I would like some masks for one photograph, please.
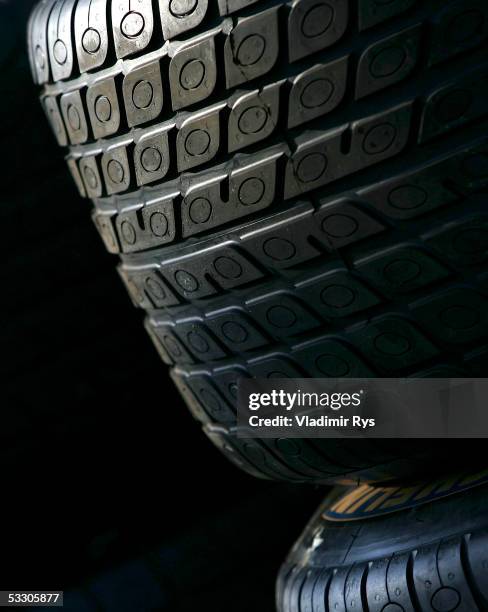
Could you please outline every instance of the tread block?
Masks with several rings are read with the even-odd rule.
[[[326,49],[338,41],[344,34],[348,25],[349,13],[349,0],[293,0],[288,21],[289,61],[294,62],[320,50]]]
[[[71,27],[72,19],[72,14],[77,0],[56,0],[51,11],[47,27],[47,32],[50,61],[52,72],[52,77],[54,81],[68,79],[71,75],[74,69],[74,58],[72,42],[72,31]]]
[[[435,230],[426,236],[426,241],[437,251],[454,263],[463,266],[477,266],[485,263],[488,256],[488,217],[483,215],[478,217],[463,219],[459,221],[453,221],[441,229]]]
[[[244,316],[242,312],[235,310],[224,314],[207,319],[207,325],[225,346],[236,352],[244,352],[265,346],[269,341],[248,318]]]
[[[435,138],[487,113],[487,109],[484,101],[488,95],[488,73],[484,72],[474,78],[464,79],[440,88],[429,96],[423,110],[419,135],[419,142],[423,143]]]
[[[161,308],[167,306],[174,306],[180,304],[180,300],[175,293],[157,270],[153,268],[141,271],[131,270],[127,270],[119,265],[118,271],[135,305],[146,309]]]
[[[149,135],[145,135],[138,140],[134,148],[134,159],[137,184],[141,186],[160,180],[165,177],[170,167],[170,159],[168,135],[171,128],[165,128],[152,131]]]
[[[442,11],[435,15],[432,24],[432,30],[430,38],[430,48],[429,65],[433,65],[446,60],[462,52],[479,45],[488,37],[488,4],[483,0],[460,0],[453,3],[447,4]]]
[[[169,80],[171,91],[172,107],[175,111],[189,106],[208,98],[212,93],[216,85],[217,77],[215,46],[214,36],[210,35],[195,44],[190,42],[179,47],[171,59],[169,67]]]
[[[204,321],[200,320],[193,320],[185,324],[178,324],[175,330],[180,339],[194,356],[197,361],[201,361],[205,363],[209,361],[215,361],[223,358],[227,355],[222,349],[220,344],[215,340],[206,327]]]
[[[228,139],[227,148],[229,153],[233,152],[267,138],[275,129],[277,125],[279,112],[279,98],[281,82],[264,87],[261,91],[254,91],[237,95],[230,103],[231,110],[228,122]]]
[[[183,0],[159,0],[159,5],[163,36],[165,40],[169,40],[187,31],[196,27],[201,23],[205,16],[208,8],[208,0],[193,0],[190,2]]]
[[[301,282],[297,283],[297,289],[307,302],[313,306],[319,313],[327,319],[334,319],[351,315],[377,305],[381,302],[380,298],[369,289],[357,278],[345,271],[334,271],[316,275]]]
[[[393,219],[405,221],[428,213],[433,210],[449,204],[457,200],[460,196],[449,188],[445,180],[445,176],[455,177],[458,172],[459,160],[457,154],[452,159],[430,164],[425,168],[415,172],[402,174],[399,176],[359,190],[358,195],[364,198],[380,212]]]
[[[354,267],[362,274],[376,287],[387,295],[407,293],[434,283],[445,278],[451,274],[449,270],[422,250],[412,247],[399,246],[390,248],[358,259],[354,262]]]
[[[92,216],[93,221],[106,247],[109,252],[115,254],[120,252],[120,249],[117,236],[112,223],[110,214],[100,214],[94,213]]]
[[[43,99],[43,108],[50,124],[57,141],[60,146],[67,146],[68,142],[66,131],[56,99],[53,97],[47,97]]]
[[[82,100],[79,90],[61,95],[60,102],[61,111],[69,138],[70,142],[75,145],[85,143],[89,137],[89,131]],[[46,98],[45,101],[50,101],[55,104],[55,98]]]
[[[138,250],[142,247],[146,248],[150,248],[174,241],[175,227],[174,204],[172,199],[163,199],[141,208],[122,213],[116,219],[117,234],[119,235],[123,252],[130,253]]]
[[[94,137],[97,139],[106,137],[116,133],[120,126],[120,112],[115,83],[114,78],[108,78],[91,86],[87,89],[86,100],[89,115]]]
[[[151,0],[139,0],[135,7],[132,6],[131,0],[119,0],[112,3],[111,17],[115,49],[117,58],[123,58],[140,52],[146,48],[150,42],[153,34],[154,23],[152,5]]]
[[[366,212],[359,207],[357,203],[345,201],[326,202],[322,204],[315,216],[316,222],[322,231],[320,238],[326,248],[332,252],[342,248],[348,245],[370,237],[384,231],[386,227]]]
[[[178,171],[182,172],[209,161],[216,155],[220,145],[220,119],[219,114],[222,109],[222,104],[203,113],[192,115],[185,119],[181,125],[176,138],[177,158]]]
[[[301,347],[297,348],[293,355],[302,368],[306,370],[309,376],[321,378],[325,377],[329,378],[344,377],[369,377],[374,375],[373,371],[345,344],[337,340],[326,339],[328,340],[315,341],[306,343]]]
[[[37,84],[43,84],[48,82],[51,73],[50,66],[50,58],[47,32],[50,15],[56,0],[47,0],[47,1],[39,3],[32,13],[29,23],[29,31],[31,43],[30,48],[30,61],[34,79]]]
[[[252,80],[269,72],[277,60],[279,52],[278,25],[278,7],[274,7],[253,16],[239,19],[237,24],[226,39],[224,46],[224,54],[226,81],[227,90],[231,88]]]
[[[163,92],[161,74],[159,62],[152,62],[152,63],[132,71],[125,76],[122,89],[127,120],[129,127],[133,127],[150,121],[157,118],[160,114],[163,108]]]
[[[364,97],[400,81],[407,77],[417,63],[421,29],[421,25],[415,25],[399,32],[368,47],[361,55],[357,71],[356,84],[356,100]]]
[[[119,193],[127,190],[131,182],[131,177],[126,146],[112,148],[102,156],[101,161],[103,176],[108,195]]]
[[[102,196],[103,187],[98,165],[97,160],[95,156],[84,157],[79,163],[79,167],[87,195],[92,198],[97,198]]]
[[[261,324],[268,334],[276,339],[285,338],[317,328],[320,324],[320,320],[315,316],[306,310],[302,304],[291,295],[276,292],[274,295],[267,295],[263,298],[251,300],[247,303],[248,309],[252,317]]]
[[[305,217],[295,219],[293,224],[280,225],[255,231],[243,237],[243,244],[251,253],[255,253],[265,265],[271,269],[288,268],[309,260],[322,254],[309,240],[310,229],[309,214]]]
[[[104,64],[108,53],[109,43],[107,20],[107,0],[78,0],[75,16],[74,25],[75,44],[80,72],[86,72],[94,69]]]
[[[424,299],[411,306],[411,310],[421,322],[422,326],[430,332],[438,340],[449,344],[460,345],[478,340],[488,335],[488,300],[472,289],[466,288],[462,289],[457,288]]]
[[[285,187],[285,198],[292,198],[342,177],[398,154],[406,145],[410,128],[411,106],[408,102],[387,112],[363,119],[320,135],[311,140],[307,133],[296,139],[296,150],[288,162],[286,170]],[[350,149],[344,153],[343,142],[350,133]]]
[[[385,316],[367,323],[364,328],[351,334],[351,339],[364,355],[378,367],[387,372],[394,372],[423,362],[430,358],[434,357],[439,353],[438,349],[407,320],[399,317]]]
[[[346,88],[348,65],[348,56],[326,64],[318,64],[291,79],[291,89],[289,97],[288,114],[288,127],[293,128],[330,112],[336,108],[344,98]]]

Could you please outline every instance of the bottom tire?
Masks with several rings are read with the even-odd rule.
[[[444,479],[407,487],[374,487],[366,485],[344,492],[336,487],[321,506],[292,550],[280,572],[277,587],[278,612],[476,612],[488,610],[488,470],[476,473],[465,473]]]

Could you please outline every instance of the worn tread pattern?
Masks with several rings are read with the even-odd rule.
[[[173,368],[173,378],[204,430],[230,459],[256,475],[300,481],[364,480],[386,479],[407,473],[429,452],[425,445],[414,450],[377,442],[338,446],[333,453],[323,441],[246,441],[236,436],[235,393],[237,379],[244,376],[376,376],[483,375],[488,346],[487,293],[488,220],[486,206],[488,175],[488,115],[484,99],[488,91],[488,5],[482,1],[351,0],[157,1],[140,0],[136,9],[126,0],[44,0],[37,5],[29,24],[30,58],[36,82],[43,86],[41,100],[59,144],[68,148],[66,161],[80,193],[94,201],[93,220],[108,250],[121,256],[119,272],[135,305],[147,311],[146,327],[164,361]]]
[[[484,498],[478,501],[478,516],[465,532],[452,517],[463,513],[464,495],[458,495],[444,502],[435,502],[411,511],[409,519],[396,516],[373,520],[378,524],[371,528],[365,520],[338,526],[328,525],[320,518],[321,512],[317,513],[281,571],[277,589],[278,612],[421,612],[449,612],[455,610],[470,612],[483,612],[488,609],[487,568],[486,552],[488,545],[488,532],[486,522],[479,514],[480,507],[486,509],[486,487],[483,487]],[[321,567],[320,550],[331,546],[331,542],[344,552],[344,563],[330,564],[325,560],[331,557],[326,553]],[[368,530],[377,531],[381,524],[385,532],[377,548],[370,544],[367,552],[356,552],[356,538],[364,549],[368,538]],[[431,526],[431,536],[423,528],[417,529],[412,520],[413,515]],[[310,547],[312,529],[316,537],[316,550]],[[398,527],[402,523],[405,529],[403,538],[399,536]],[[316,558],[308,561],[305,555],[307,551]],[[434,519],[441,523],[442,528],[434,527]],[[452,511],[451,517],[446,514],[448,510]],[[320,511],[327,510],[324,504]],[[471,522],[463,519],[462,523]]]

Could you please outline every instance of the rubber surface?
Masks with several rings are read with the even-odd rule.
[[[244,442],[235,437],[235,388],[239,376],[483,376],[486,372],[487,303],[485,267],[488,243],[485,203],[488,178],[487,83],[488,6],[484,1],[342,0],[246,1],[141,1],[136,11],[129,3],[102,0],[45,0],[34,10],[28,30],[34,79],[43,86],[41,99],[60,145],[68,147],[67,162],[80,193],[94,200],[94,221],[110,251],[121,255],[119,271],[136,306],[147,310],[146,326],[176,382],[205,431],[230,458],[253,474],[303,481],[392,479],[408,473],[432,452],[432,446],[383,443],[334,446],[321,442]]]
[[[487,561],[488,539],[488,490],[486,485],[471,489],[468,493],[455,495],[383,517],[343,523],[336,523],[324,520],[323,513],[337,492],[321,506],[290,554],[280,573],[277,586],[278,612],[396,612],[479,612],[488,610],[488,565]]]

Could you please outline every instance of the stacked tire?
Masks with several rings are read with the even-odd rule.
[[[93,200],[93,219],[109,251],[120,256],[119,272],[136,307],[146,310],[146,327],[189,407],[205,432],[230,460],[255,476],[314,483],[387,482],[422,474],[431,456],[440,457],[439,470],[460,462],[447,443],[427,441],[250,440],[240,437],[236,419],[237,380],[247,377],[441,377],[486,375],[488,323],[487,277],[488,221],[486,206],[488,175],[488,52],[488,4],[482,0],[290,0],[119,0],[41,0],[32,13],[28,34],[33,76],[41,88],[41,101],[80,194]],[[312,610],[307,607],[283,604],[283,609]]]

